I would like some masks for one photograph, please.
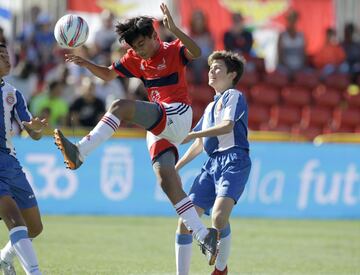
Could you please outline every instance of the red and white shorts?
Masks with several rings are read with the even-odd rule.
[[[192,116],[193,114],[191,106],[184,103],[164,103],[162,102],[157,104],[159,104],[162,110],[162,116],[158,123],[147,132],[147,145],[152,161],[156,160],[156,157],[166,151],[170,150],[174,150],[177,160],[178,158],[178,154],[177,147],[185,138],[188,134],[191,129],[192,123]]]

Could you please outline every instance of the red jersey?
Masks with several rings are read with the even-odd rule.
[[[129,49],[125,55],[120,59],[122,60],[113,63],[113,67],[120,77],[133,77],[140,78],[143,82],[147,90],[149,100],[152,102],[162,102],[169,103],[180,102],[190,105],[190,100],[186,83],[185,72],[185,65],[189,62],[185,55],[185,47],[178,38],[177,40],[169,43],[160,41],[160,46],[156,54],[149,59],[142,59],[133,49]]]

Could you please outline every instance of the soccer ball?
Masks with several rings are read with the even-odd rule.
[[[78,47],[84,44],[88,37],[89,32],[89,28],[87,23],[84,19],[79,16],[73,14],[69,14],[60,18],[57,22],[54,29],[54,35],[56,40],[60,47],[70,49]]]

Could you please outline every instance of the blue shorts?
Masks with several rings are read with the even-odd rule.
[[[17,159],[14,157],[8,154],[0,152],[0,196],[11,196],[15,201],[20,209],[25,209],[37,206],[37,202],[33,191]]]
[[[216,153],[206,161],[202,168],[200,174],[196,177],[188,195],[195,205],[201,207],[208,214],[210,209],[212,208],[217,197],[228,197],[233,199],[236,204],[243,192],[250,173],[251,165],[251,161],[247,152],[238,150],[229,149],[227,151]]]

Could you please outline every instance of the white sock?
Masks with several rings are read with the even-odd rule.
[[[13,247],[10,240],[8,242],[2,250],[1,248],[0,259],[3,261],[8,263],[12,263],[14,258],[16,255],[15,249]]]
[[[230,254],[231,240],[231,233],[230,224],[228,224],[224,229],[220,230],[220,240],[218,256],[217,256],[215,264],[216,268],[220,271],[222,271],[226,268],[228,260]]]
[[[109,112],[107,112],[98,123],[93,130],[78,143],[78,147],[80,154],[83,160],[91,151],[97,148],[100,144],[110,138],[118,128],[120,124],[120,120],[116,116]]]
[[[19,226],[10,230],[9,234],[12,245],[16,253],[23,268],[27,275],[41,275],[36,255],[31,241],[28,237],[28,232],[26,226]]]
[[[192,233],[195,239],[199,241],[202,242],[208,233],[208,230],[203,224],[201,221],[199,216],[193,204],[189,198],[187,197],[186,197],[174,205],[175,208],[178,215],[182,218],[183,222],[189,231],[192,231]]]
[[[189,274],[191,258],[192,250],[192,240],[193,238],[191,234],[176,234],[175,246],[176,262],[176,269],[177,275],[187,275]]]

